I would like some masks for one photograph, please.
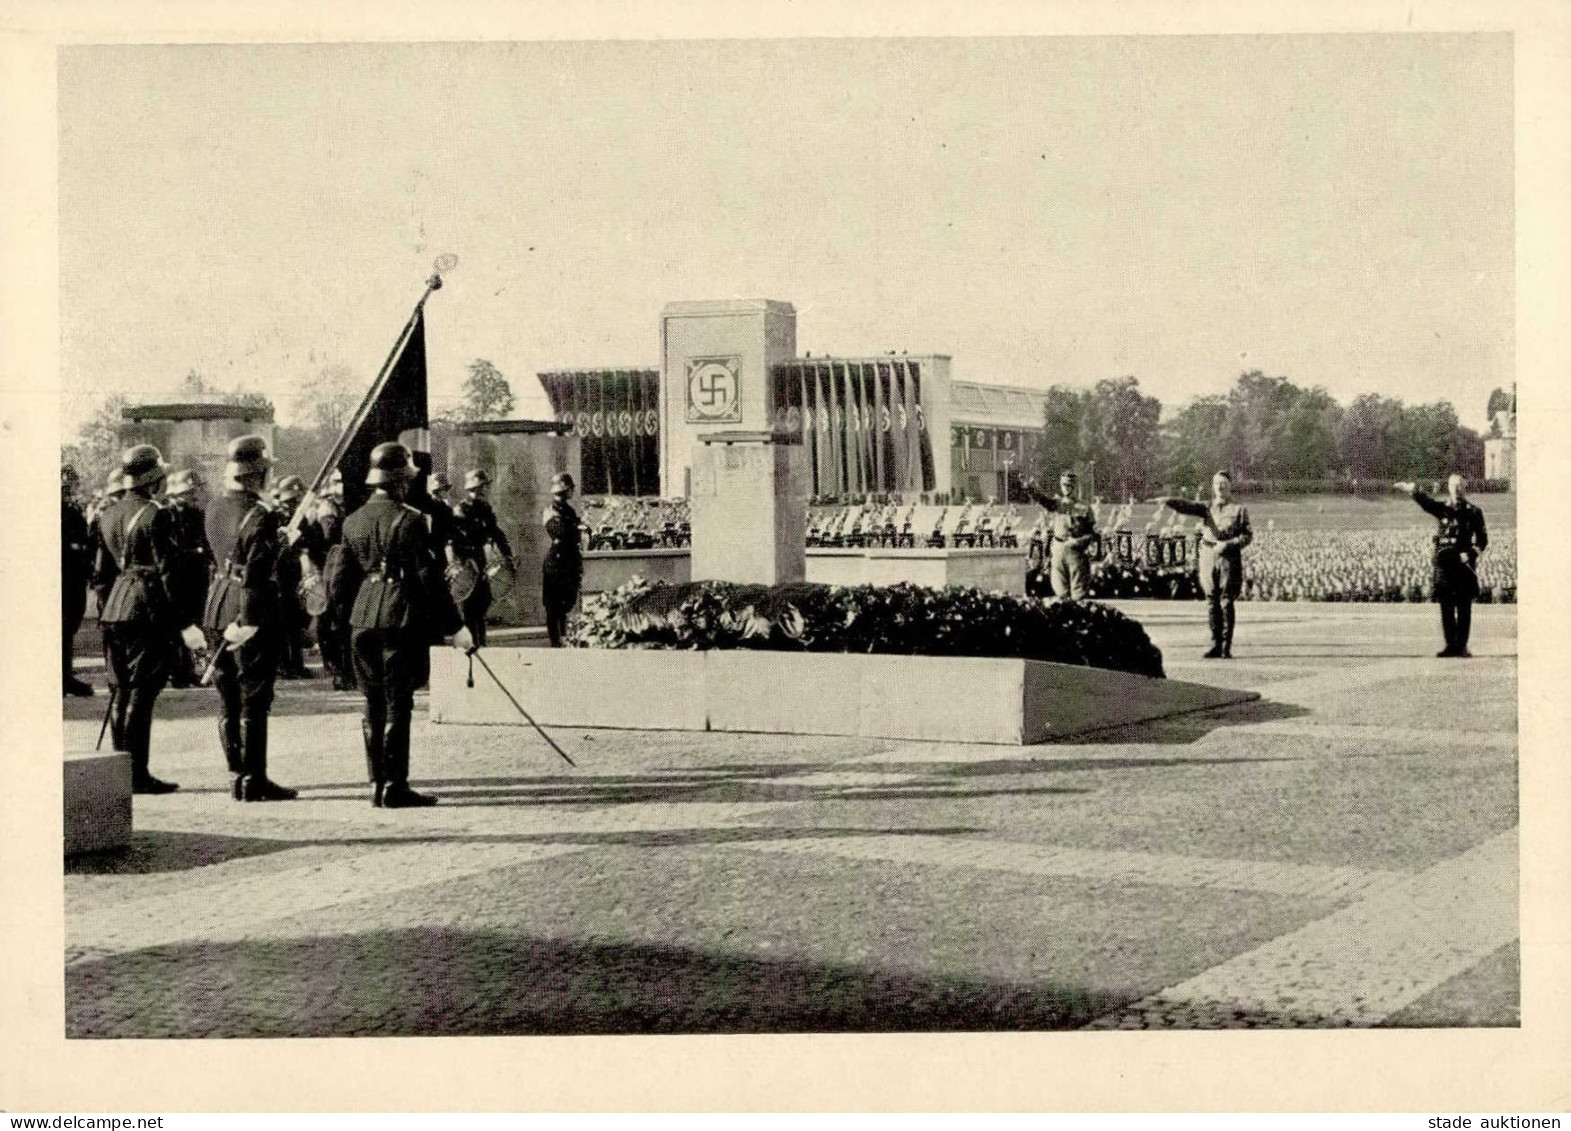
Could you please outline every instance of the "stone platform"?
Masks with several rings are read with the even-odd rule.
[[[130,754],[89,750],[66,750],[63,777],[64,852],[68,856],[121,849],[130,845],[132,837],[132,770]]]
[[[705,651],[487,648],[475,664],[449,647],[432,650],[430,718],[436,723],[528,726],[498,682],[541,723],[560,726],[828,735],[1023,745],[1256,699],[1257,693],[1082,667],[1025,660],[729,650]]]

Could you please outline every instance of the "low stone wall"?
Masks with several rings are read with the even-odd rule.
[[[1093,730],[1255,699],[1256,694],[1083,667],[1010,659],[729,651],[487,649],[481,654],[507,689],[543,725],[642,729],[816,734],[1015,745],[1038,743]],[[430,713],[433,723],[528,725],[479,663],[474,664],[474,688],[467,687],[468,659],[452,648],[436,648],[432,655]]]
[[[654,583],[683,584],[691,579],[691,557],[688,548],[651,548],[640,550],[611,550],[587,551],[583,554],[584,568],[581,591],[588,595],[614,590],[638,575]]]

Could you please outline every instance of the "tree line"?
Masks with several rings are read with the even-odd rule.
[[[1439,479],[1455,471],[1475,480],[1483,476],[1484,437],[1460,423],[1454,407],[1447,401],[1412,405],[1374,393],[1363,394],[1344,407],[1322,387],[1304,388],[1284,378],[1253,370],[1241,374],[1229,392],[1197,397],[1163,422],[1161,401],[1142,392],[1135,376],[1102,380],[1089,389],[1055,385],[1048,390],[1044,416],[1045,442],[1040,446],[1035,477],[1049,483],[1064,466],[1093,467],[1097,493],[1108,497],[1147,496],[1158,491],[1205,484],[1217,469],[1229,468],[1237,480],[1276,484],[1314,484]],[[1491,413],[1514,407],[1514,397],[1497,389],[1490,397]]]

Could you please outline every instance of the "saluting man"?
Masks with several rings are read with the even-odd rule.
[[[452,536],[453,555],[457,561],[466,563],[476,578],[473,589],[460,605],[461,615],[477,646],[484,646],[486,639],[486,615],[492,600],[492,593],[486,569],[486,545],[495,545],[499,552],[511,562],[512,550],[509,541],[499,525],[487,498],[491,478],[483,468],[470,469],[465,478],[465,498],[452,508],[455,519]]]
[[[1483,511],[1466,498],[1466,481],[1460,474],[1452,474],[1448,480],[1448,499],[1439,500],[1418,489],[1414,483],[1396,483],[1393,487],[1410,495],[1419,506],[1438,520],[1439,528],[1434,540],[1433,579],[1435,598],[1439,603],[1445,646],[1436,656],[1443,658],[1466,658],[1472,655],[1468,649],[1472,605],[1479,592],[1477,561],[1489,544]]]
[[[372,450],[366,484],[374,489],[371,498],[343,522],[343,553],[336,555],[327,579],[330,602],[347,610],[356,675],[367,702],[362,727],[369,776],[374,786],[372,805],[389,808],[421,807],[436,804],[436,798],[413,791],[408,784],[413,694],[429,675],[429,645],[432,635],[454,633],[454,645],[466,650],[472,645],[431,554],[430,536],[422,512],[404,502],[409,485],[416,475],[408,448],[398,443],[385,443]]]
[[[198,471],[182,470],[170,475],[166,493],[169,508],[173,515],[180,553],[177,592],[182,605],[181,615],[194,624],[201,620],[212,571],[213,557],[205,529],[206,520],[198,493],[204,485]],[[194,687],[198,681],[193,654],[185,652],[172,675],[172,684],[177,687]]]
[[[62,683],[64,695],[86,697],[93,696],[92,686],[74,676],[74,639],[85,613],[87,588],[91,578],[93,541],[88,521],[76,496],[81,478],[72,465],[66,464],[61,469],[62,641]]]
[[[1094,509],[1077,499],[1078,478],[1073,471],[1066,470],[1060,476],[1060,494],[1055,499],[1040,492],[1032,480],[1022,485],[1028,496],[1052,514],[1050,529],[1051,536],[1050,567],[1053,593],[1060,599],[1085,600],[1089,593],[1090,549],[1097,539]]]
[[[583,571],[580,518],[570,503],[575,487],[573,477],[565,472],[554,475],[551,485],[552,502],[544,513],[543,522],[550,541],[542,566],[542,597],[550,646],[563,647],[568,616],[577,600]]]
[[[1209,623],[1213,644],[1203,657],[1230,659],[1235,622],[1235,604],[1243,581],[1242,550],[1252,542],[1252,531],[1247,509],[1232,501],[1232,477],[1223,469],[1215,474],[1212,481],[1213,496],[1210,504],[1176,498],[1164,498],[1165,505],[1181,514],[1201,519],[1202,527],[1198,566],[1201,587],[1209,602]]]
[[[156,446],[143,444],[125,450],[120,460],[124,495],[101,514],[94,586],[104,595],[100,614],[110,689],[113,697],[112,722],[115,749],[131,754],[134,793],[159,794],[178,790],[178,785],[154,777],[150,770],[150,736],[157,697],[167,683],[176,660],[177,638],[194,650],[204,644],[199,627],[181,617],[181,603],[177,594],[179,549],[173,515],[157,499],[169,470]]]
[[[282,533],[282,515],[268,506],[262,495],[271,461],[262,435],[245,435],[231,442],[228,448],[223,496],[214,502],[206,519],[206,537],[220,563],[208,592],[203,619],[210,646],[216,650],[214,679],[220,696],[219,732],[235,800],[247,802],[294,800],[298,792],[272,781],[268,774],[268,725],[280,656],[286,647],[284,604],[294,593],[285,589],[281,564],[289,552]]]

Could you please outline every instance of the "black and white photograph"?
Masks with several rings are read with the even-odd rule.
[[[1109,1055],[1096,1033],[1378,1030],[1515,1042],[1552,1001],[1525,990],[1526,945],[1518,640],[1565,610],[1518,570],[1518,527],[1564,528],[1517,430],[1560,401],[1531,396],[1523,350],[1519,48],[1510,28],[1411,29],[1348,32],[500,37],[488,41],[62,42],[54,53],[58,413],[61,731],[37,757],[62,756],[60,914],[51,1039],[69,1056],[293,1038],[806,1037],[824,1053],[845,1036],[1057,1035],[1033,1057]],[[55,692],[38,644],[28,656],[40,711]],[[1564,1108],[1565,1074],[1519,1102]],[[263,1111],[296,1106],[250,1081]],[[399,1045],[334,1042],[359,1058]],[[390,1080],[393,1109],[421,1106]]]

